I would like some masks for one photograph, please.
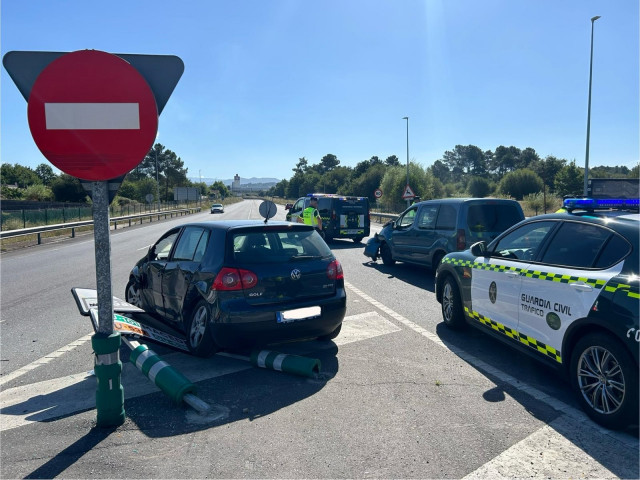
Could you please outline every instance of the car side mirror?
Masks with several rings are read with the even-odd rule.
[[[478,257],[479,256],[486,257],[487,255],[487,245],[485,241],[481,241],[474,243],[471,247],[471,254]]]
[[[152,245],[149,249],[148,254],[147,256],[149,260],[151,260],[155,259],[156,256],[155,251],[155,245]]]

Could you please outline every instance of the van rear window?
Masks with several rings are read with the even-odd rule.
[[[468,209],[467,221],[467,225],[472,232],[501,232],[506,230],[523,219],[518,209],[512,205],[498,204],[488,205],[470,205]]]

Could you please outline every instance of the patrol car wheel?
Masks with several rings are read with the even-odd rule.
[[[387,243],[382,243],[381,247],[380,248],[380,255],[383,261],[384,265],[389,266],[390,266],[394,265],[396,261],[393,259],[391,251]]]
[[[205,300],[200,300],[195,305],[185,322],[185,329],[187,344],[190,352],[195,355],[201,357],[209,357],[215,353],[217,349],[211,337],[209,329],[210,311],[208,304]]]
[[[638,417],[638,375],[634,368],[634,363],[630,355],[617,340],[609,335],[600,333],[587,335],[579,341],[574,348],[571,360],[571,375],[572,385],[584,410],[596,422],[610,429],[619,429],[634,423]]]
[[[455,281],[451,276],[447,276],[444,280],[442,290],[442,300],[441,305],[443,320],[446,326],[453,329],[461,329],[465,324],[461,300],[457,285]]]
[[[363,237],[357,237],[352,239],[354,243],[361,243],[363,239]]]

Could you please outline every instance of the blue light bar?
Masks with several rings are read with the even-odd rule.
[[[601,209],[618,209],[622,210],[631,209],[638,209],[640,204],[640,199],[603,199],[581,198],[570,198],[563,201],[563,208],[569,211],[576,209],[590,210]]]

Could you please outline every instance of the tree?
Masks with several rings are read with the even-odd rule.
[[[499,189],[503,194],[512,196],[517,200],[522,200],[523,197],[531,193],[537,193],[543,189],[543,180],[530,169],[521,169],[507,174],[500,180]]]
[[[557,174],[566,164],[566,160],[560,159],[550,155],[543,160],[539,160],[532,165],[531,167],[537,175],[541,177],[545,185],[549,187],[549,191],[554,192],[556,191],[555,182],[555,178]]]
[[[53,180],[51,187],[55,200],[61,202],[68,202],[83,203],[87,201],[88,194],[87,193],[82,186],[79,179],[66,174],[62,174]]]
[[[2,179],[2,183],[6,185],[16,185],[20,188],[25,188],[31,185],[43,183],[38,176],[30,167],[25,167],[18,164],[11,165],[7,163],[5,163],[0,166],[0,176]]]
[[[490,167],[491,171],[495,172],[499,178],[505,175],[505,174],[514,170],[518,167],[521,153],[520,149],[513,146],[507,147],[500,145],[502,146],[497,147],[494,153],[491,166]]]
[[[397,156],[395,155],[391,155],[385,159],[385,162],[386,166],[392,167],[395,166],[399,166],[400,164],[400,162]]]
[[[209,190],[210,192],[217,191],[218,193],[222,198],[223,199],[231,195],[231,193],[228,188],[223,182],[218,180],[219,181],[215,181],[210,187]]]
[[[578,196],[582,195],[584,187],[584,170],[576,166],[575,160],[568,165],[562,168],[556,175],[555,179],[556,193],[561,196],[570,195],[574,195]]]
[[[54,196],[52,190],[48,187],[42,184],[34,184],[36,185],[31,185],[24,190],[23,197],[25,200],[36,201],[49,201],[53,200]]]
[[[381,164],[378,165],[375,165],[370,168],[363,174],[357,177],[354,177],[349,186],[344,192],[345,194],[357,196],[367,196],[371,202],[375,201],[374,192],[380,185],[385,173],[387,167]]]
[[[451,175],[449,168],[440,160],[436,160],[429,168],[434,177],[438,179],[443,183],[449,183]]]
[[[300,157],[296,166],[292,169],[294,172],[294,174],[301,174],[305,172],[307,170],[308,166],[308,160],[304,157]]]
[[[327,154],[321,159],[319,167],[319,173],[326,173],[332,170],[337,167],[340,163],[337,157],[333,154]]]
[[[476,197],[481,198],[488,196],[491,192],[493,188],[489,180],[481,177],[472,177],[469,181],[467,186],[467,190],[472,197]]]
[[[479,176],[484,176],[487,172],[487,164],[484,152],[474,145],[463,146],[461,145],[456,145],[453,151],[445,151],[442,161],[456,177],[466,174],[471,174]]]
[[[43,163],[36,167],[35,172],[40,179],[43,184],[47,186],[51,185],[52,182],[57,176],[50,165]]]

